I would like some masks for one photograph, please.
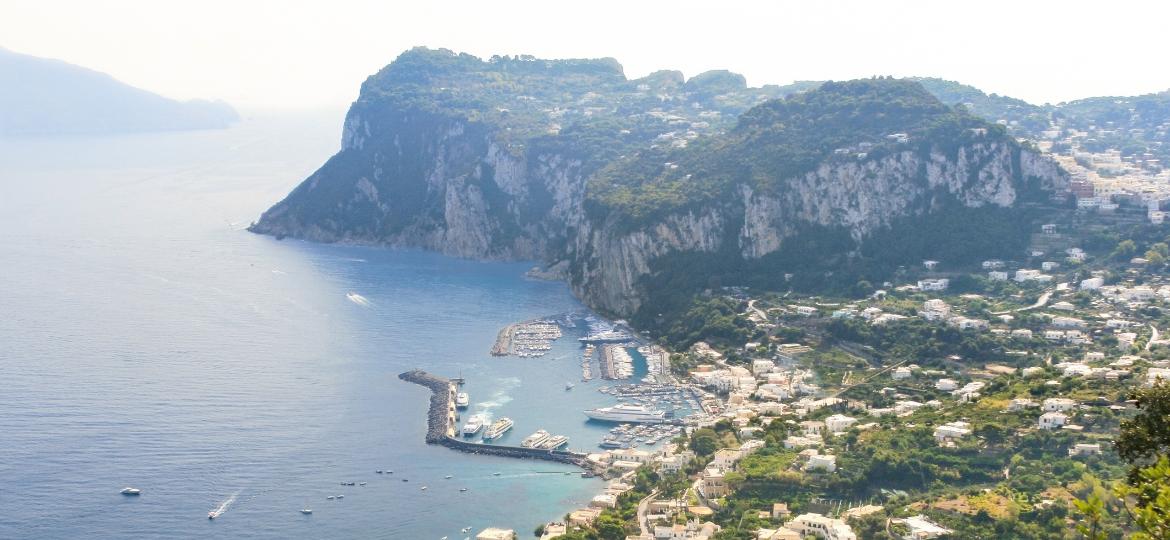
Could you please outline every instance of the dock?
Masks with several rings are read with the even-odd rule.
[[[444,446],[457,451],[475,454],[545,460],[576,465],[591,471],[585,454],[566,450],[549,450],[510,446],[473,443],[461,440],[457,437],[455,399],[457,387],[451,380],[419,370],[412,370],[398,375],[401,380],[429,388],[432,392],[427,417],[426,443]]]

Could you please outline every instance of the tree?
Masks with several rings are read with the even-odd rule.
[[[1130,477],[1130,485],[1118,487],[1118,495],[1128,501],[1133,501],[1133,507],[1127,506],[1131,516],[1140,530],[1130,537],[1134,540],[1170,540],[1170,458],[1162,456],[1155,465],[1139,469]]]
[[[1093,493],[1083,500],[1073,500],[1074,504],[1078,512],[1083,518],[1076,526],[1077,531],[1083,540],[1107,540],[1107,535],[1103,529],[1102,523],[1104,519],[1105,510],[1103,501],[1097,494]]]
[[[701,456],[707,456],[712,454],[719,448],[719,438],[715,431],[708,428],[704,428],[696,431],[692,437],[690,444],[690,448],[697,454]]]
[[[1170,384],[1163,383],[1138,391],[1132,395],[1140,412],[1132,418],[1122,422],[1116,445],[1119,455],[1125,460],[1136,467],[1152,465],[1160,456],[1170,455]],[[1131,471],[1131,479],[1136,470]]]
[[[1118,243],[1111,257],[1118,260],[1129,260],[1137,251],[1137,247],[1134,241],[1126,239]]]

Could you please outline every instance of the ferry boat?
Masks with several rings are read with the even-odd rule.
[[[556,435],[548,438],[538,446],[542,449],[554,450],[564,446],[568,443],[568,436]]]
[[[604,407],[583,411],[589,418],[601,421],[631,423],[660,424],[666,421],[664,411],[649,410],[643,406],[623,403],[612,407]]]
[[[456,407],[459,409],[466,409],[469,404],[469,395],[465,392],[459,392],[456,397]]]
[[[480,431],[483,427],[483,418],[479,415],[473,415],[464,425],[462,432],[464,436],[468,437],[473,435]]]
[[[541,448],[543,444],[550,439],[550,435],[548,431],[541,429],[523,439],[519,446],[529,448]]]
[[[514,423],[510,418],[503,417],[492,424],[485,432],[483,436],[483,440],[490,440],[498,438],[507,432],[513,427]]]

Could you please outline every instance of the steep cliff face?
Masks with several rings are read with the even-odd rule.
[[[414,113],[390,119],[356,105],[346,119],[342,150],[284,200],[266,212],[252,230],[259,233],[303,238],[315,241],[419,247],[461,257],[491,259],[542,259],[552,242],[563,242],[567,226],[578,221],[585,181],[581,161],[557,154],[529,153],[502,145],[489,126],[463,120]]]
[[[251,227],[254,232],[317,241],[419,247],[468,258],[540,260],[555,266],[588,305],[626,316],[647,305],[647,278],[688,269],[661,267],[678,254],[716,254],[724,267],[749,266],[793,247],[793,241],[812,228],[834,231],[833,253],[807,252],[808,259],[859,252],[869,239],[911,219],[945,213],[947,208],[1014,207],[1022,197],[1061,188],[1065,175],[1054,163],[1024,148],[997,127],[941,104],[916,83],[881,79],[779,88],[747,88],[740,76],[716,71],[685,81],[674,71],[628,81],[613,60],[542,61],[529,58],[494,58],[489,62],[444,51],[414,50],[366,81],[344,124],[341,150]]]
[[[736,197],[704,211],[672,214],[647,227],[631,231],[615,219],[582,228],[573,245],[574,265],[581,269],[571,281],[572,290],[589,304],[625,316],[639,310],[645,297],[639,289],[640,280],[651,273],[654,259],[670,252],[727,253],[727,242],[734,242],[734,251],[745,260],[758,259],[778,251],[785,241],[809,225],[845,229],[858,245],[876,231],[890,226],[895,220],[931,212],[942,206],[957,203],[967,207],[1012,207],[1026,187],[1051,191],[1064,187],[1066,176],[1053,162],[1013,144],[995,140],[962,147],[952,156],[936,148],[928,153],[906,150],[875,159],[823,163],[810,172],[787,180],[781,193],[760,193],[747,183],[735,186]]]

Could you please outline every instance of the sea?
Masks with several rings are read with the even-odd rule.
[[[465,380],[472,412],[511,417],[516,426],[501,443],[514,444],[538,428],[569,436],[571,449],[593,451],[608,427],[587,421],[583,409],[616,403],[597,389],[608,381],[582,382],[578,330],[569,329],[544,358],[490,357],[489,352],[499,329],[512,322],[585,310],[563,284],[524,278],[531,263],[478,262],[412,250],[320,244],[255,235],[244,229],[337,150],[343,114],[339,112],[255,111],[231,129],[96,137],[0,139],[0,538],[466,538],[489,526],[513,528],[523,539],[539,525],[586,504],[604,485],[568,465],[466,454],[424,444],[428,390],[399,380],[397,374],[415,368]],[[139,497],[119,494],[125,486],[141,489]]]

